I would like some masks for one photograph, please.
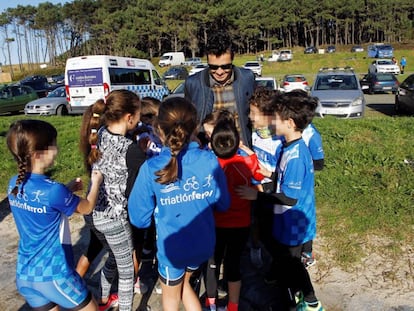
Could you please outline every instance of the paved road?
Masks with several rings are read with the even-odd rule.
[[[391,116],[395,115],[394,106],[395,99],[395,95],[393,94],[384,93],[380,94],[372,94],[374,95],[365,94],[366,104],[366,108],[365,115],[368,116],[372,116],[378,114],[382,114],[386,115]]]

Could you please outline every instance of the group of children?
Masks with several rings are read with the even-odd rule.
[[[31,307],[41,310],[55,310],[58,306],[79,310],[107,310],[117,304],[120,311],[131,310],[135,284],[138,277],[140,262],[145,255],[156,258],[162,293],[163,310],[179,310],[181,301],[186,310],[202,310],[199,297],[189,280],[195,271],[203,270],[206,283],[205,307],[216,311],[217,283],[222,263],[228,290],[227,311],[238,310],[241,286],[240,259],[249,239],[256,250],[263,244],[274,258],[270,274],[291,297],[298,310],[324,310],[315,295],[306,266],[312,264],[312,242],[316,233],[314,171],[323,167],[323,150],[319,134],[311,124],[317,101],[300,91],[283,94],[258,87],[250,101],[250,118],[253,124],[252,147],[241,144],[235,119],[229,111],[215,111],[203,121],[206,145],[196,137],[199,132],[196,108],[187,99],[176,97],[159,102],[152,99],[141,99],[131,91],[121,90],[111,92],[106,101],[100,100],[88,108],[83,117],[80,144],[86,167],[91,176],[87,199],[81,199],[72,193],[80,189],[80,181],[64,186],[49,179],[45,174],[56,156],[56,130],[47,122],[36,120],[17,121],[11,126],[7,136],[8,147],[19,165],[19,174],[11,179],[8,192],[10,204],[20,235],[17,276],[18,289]],[[76,211],[82,213],[91,231],[91,243],[75,269],[70,243],[66,245],[59,232],[67,217]],[[102,270],[97,301],[90,294],[82,278],[92,261],[104,247],[110,252]],[[111,287],[117,277],[117,293],[112,293]],[[37,232],[47,229],[50,240]],[[42,202],[38,200],[40,194],[46,199]],[[58,247],[60,255],[56,257],[55,252]],[[56,185],[47,189],[45,184]],[[67,286],[68,279],[73,288]]]

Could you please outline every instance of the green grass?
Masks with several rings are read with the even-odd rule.
[[[373,236],[390,241],[380,252],[389,252],[391,256],[398,256],[401,244],[412,245],[414,241],[414,233],[412,229],[414,224],[414,144],[412,131],[413,117],[392,117],[377,113],[367,113],[363,119],[353,120],[338,120],[333,118],[315,119],[314,122],[322,135],[326,157],[326,167],[320,172],[316,173],[316,192],[319,235],[325,238],[336,263],[346,267],[356,262],[369,253],[366,241]],[[81,116],[53,117],[38,117],[50,122],[57,127],[59,152],[56,164],[51,172],[54,179],[65,183],[79,175],[86,181],[78,145]],[[355,59],[351,59],[354,54],[347,52],[319,55],[305,55],[301,51],[294,51],[293,61],[285,63],[264,63],[263,75],[271,75],[279,79],[286,73],[303,73],[311,82],[319,67],[352,65],[359,73],[366,72],[371,59],[364,59],[365,53],[357,53]],[[3,155],[0,165],[0,197],[5,198],[8,179],[17,172],[16,165],[6,147],[5,135],[10,124],[14,120],[27,117],[20,116],[0,116],[0,151]],[[236,55],[235,64],[240,65],[249,60],[255,59],[254,55]],[[414,61],[414,53],[407,51],[398,51],[399,55],[405,55],[408,60],[408,73]],[[171,89],[181,81],[167,81]],[[407,165],[404,160],[413,161]],[[399,76],[401,82],[404,76]]]

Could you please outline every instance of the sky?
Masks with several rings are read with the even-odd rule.
[[[0,0],[0,13],[4,12],[7,8],[15,8],[19,5],[25,6],[30,5],[34,6],[38,6],[39,3],[49,2],[54,4],[58,4],[59,3],[63,4],[67,2],[72,2],[68,0]],[[12,44],[11,44],[12,50],[11,48],[11,53],[12,63],[17,65],[18,61],[16,46]],[[0,49],[0,61],[3,65],[7,62],[8,64],[8,58],[6,62],[5,61],[4,56],[2,51]],[[2,47],[3,43],[3,37],[0,36],[0,47]],[[25,57],[23,57],[23,62],[25,59]]]

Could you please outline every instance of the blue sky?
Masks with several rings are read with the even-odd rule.
[[[18,5],[27,6],[27,5],[38,6],[39,3],[49,2],[54,4],[58,4],[59,3],[63,4],[67,2],[72,2],[68,0],[0,0],[0,13],[4,12],[7,8],[14,8],[18,6]],[[18,63],[18,61],[16,47],[13,48],[13,44],[11,45],[12,62],[13,64]],[[0,63],[5,63],[3,52],[0,49]],[[4,37],[0,33],[0,48],[3,47],[4,42],[3,44]],[[25,59],[25,57],[23,57],[23,62]]]

